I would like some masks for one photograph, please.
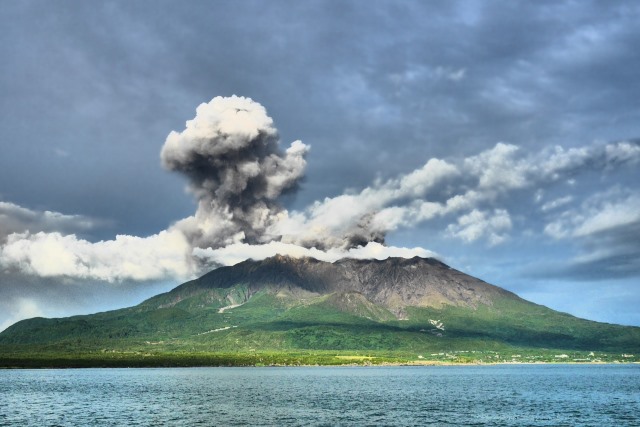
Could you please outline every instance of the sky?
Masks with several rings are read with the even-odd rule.
[[[91,313],[133,305],[220,265],[281,253],[333,261],[342,257],[435,256],[455,268],[512,291],[534,302],[587,319],[640,326],[640,52],[640,4],[632,1],[373,1],[152,1],[0,1],[0,330],[21,319],[37,316],[54,317]]]

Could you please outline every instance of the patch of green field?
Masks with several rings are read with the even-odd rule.
[[[19,347],[3,346],[0,350],[0,368],[71,368],[94,367],[184,367],[207,366],[297,366],[382,365],[386,364],[409,365],[476,364],[513,363],[640,363],[640,358],[625,355],[609,353],[545,351],[515,347],[494,351],[465,350],[430,353],[418,353],[387,351],[360,352],[352,351],[299,351],[283,352],[265,351],[243,352],[191,352],[183,350],[159,351],[135,347],[126,351],[104,349],[93,351],[71,352],[61,348],[26,346]]]

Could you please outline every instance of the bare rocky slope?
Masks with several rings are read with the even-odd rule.
[[[524,301],[514,294],[456,270],[433,258],[391,258],[384,260],[367,260],[343,259],[333,263],[325,262],[310,258],[294,258],[278,255],[263,261],[248,260],[230,267],[222,267],[178,287],[166,294],[148,300],[146,304],[158,307],[174,306],[185,299],[214,289],[229,288],[241,284],[246,285],[245,301],[233,300],[235,304],[245,302],[257,292],[267,289],[273,292],[284,291],[293,295],[307,296],[340,293],[359,293],[367,300],[387,309],[401,317],[407,307],[427,307],[440,308],[446,305],[459,307],[476,308],[480,305],[491,306],[497,297]]]

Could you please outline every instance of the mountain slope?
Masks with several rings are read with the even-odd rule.
[[[510,351],[514,348],[639,353],[640,349],[640,328],[606,324],[584,320],[525,301],[512,293],[462,273],[434,259],[415,258],[411,259],[391,258],[383,261],[347,259],[329,263],[309,258],[297,259],[277,256],[263,261],[246,261],[231,267],[222,267],[133,307],[109,312],[59,319],[36,318],[19,322],[0,334],[0,349],[54,349],[58,351],[101,351],[228,352],[239,354],[258,351],[375,351],[417,353],[451,351]]]
[[[185,299],[197,295],[210,294],[215,300],[217,293],[210,290],[226,289],[241,284],[247,285],[244,299],[265,288],[317,295],[323,295],[338,292],[354,292],[362,294],[369,301],[392,311],[401,316],[406,307],[439,307],[446,305],[474,308],[480,305],[492,305],[494,299],[501,297],[518,298],[514,294],[457,271],[432,258],[426,259],[416,257],[411,259],[391,258],[383,261],[344,259],[331,264],[310,258],[297,259],[281,256],[276,256],[260,262],[246,261],[235,266],[217,269],[193,281],[185,283],[168,293],[148,300],[145,305],[159,304],[155,308],[175,306]]]

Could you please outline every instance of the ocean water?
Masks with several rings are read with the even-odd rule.
[[[0,370],[0,426],[148,426],[165,425],[188,426],[298,425],[305,426],[394,426],[640,426],[640,365],[498,365],[492,366],[403,367],[199,368],[39,370]]]

